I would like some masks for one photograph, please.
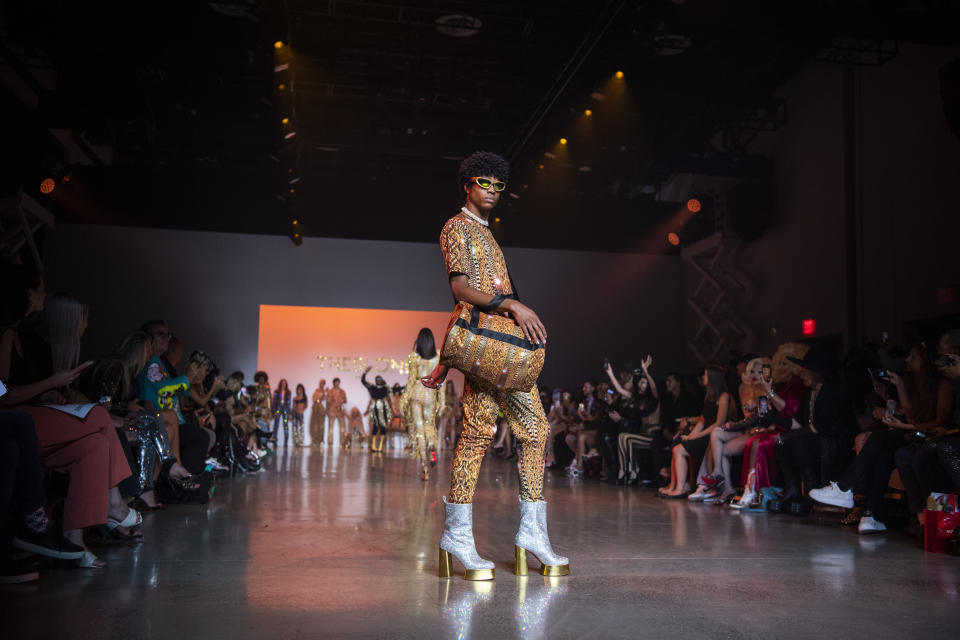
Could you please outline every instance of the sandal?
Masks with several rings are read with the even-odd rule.
[[[123,527],[129,529],[139,525],[143,523],[142,515],[134,509],[128,509],[126,516],[121,520],[117,520],[109,516],[106,525],[108,531],[112,531],[118,527]]]
[[[101,560],[91,552],[87,550],[85,550],[80,558],[76,562],[78,567],[94,569],[101,569],[105,568],[106,564],[105,562]]]

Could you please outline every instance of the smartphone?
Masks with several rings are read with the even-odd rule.
[[[892,399],[887,401],[887,415],[891,416],[895,415],[898,405],[896,400]]]
[[[914,432],[914,437],[918,439],[923,440],[927,437],[926,433],[919,431]]]
[[[886,370],[881,368],[877,370],[876,374],[876,378],[880,380],[886,380],[888,377],[887,372]]]
[[[938,368],[953,366],[956,357],[951,354],[945,354],[937,357],[934,361],[934,366]]]
[[[7,388],[3,382],[4,381],[0,380],[0,397],[1,397],[7,393]]]
[[[768,383],[772,381],[772,367],[769,365],[762,365],[762,376],[764,380]]]
[[[765,416],[769,410],[769,400],[767,396],[761,396],[758,398],[757,411],[758,415],[761,417]]]

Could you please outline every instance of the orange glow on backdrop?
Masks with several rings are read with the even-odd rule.
[[[275,388],[280,378],[286,378],[292,391],[297,383],[303,383],[309,397],[322,377],[330,388],[334,377],[339,377],[347,396],[347,408],[357,406],[363,412],[366,408],[369,396],[359,379],[366,365],[374,366],[367,379],[372,382],[375,375],[382,375],[391,387],[394,383],[407,384],[406,361],[421,327],[432,329],[439,350],[452,312],[393,310],[261,305],[258,346],[258,369],[268,372],[271,388]],[[458,393],[462,393],[462,377],[455,373],[448,378],[455,381]],[[309,423],[309,410],[304,421]],[[246,376],[252,382],[252,372]]]

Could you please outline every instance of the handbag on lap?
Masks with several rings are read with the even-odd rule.
[[[512,318],[483,312],[478,308],[465,302],[458,302],[447,330],[440,357],[441,364],[458,370],[471,377],[480,379],[502,390],[529,392],[533,387],[543,367],[545,356],[545,348],[526,339],[522,330]]]

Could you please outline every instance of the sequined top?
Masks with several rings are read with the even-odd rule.
[[[466,275],[468,279],[468,286],[481,292],[493,295],[513,293],[513,288],[502,251],[489,228],[471,219],[463,213],[459,213],[446,222],[440,236],[440,244],[448,277],[452,278],[457,275]]]

